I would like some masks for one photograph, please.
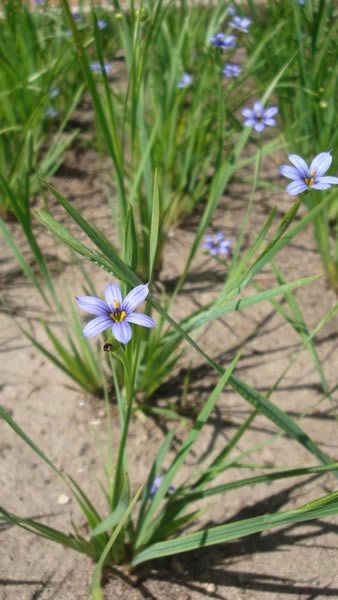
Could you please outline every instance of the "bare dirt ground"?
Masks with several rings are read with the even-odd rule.
[[[226,600],[324,599],[338,597],[337,519],[328,518],[321,521],[278,529],[215,547],[151,563],[131,576],[124,567],[105,572],[104,600],[199,600],[203,598]],[[2,240],[1,245],[1,293],[16,314],[15,318],[4,310],[0,315],[1,345],[1,402],[19,424],[56,464],[75,477],[105,516],[106,510],[98,482],[103,479],[98,440],[105,440],[105,422],[102,402],[85,394],[31,346],[17,326],[29,323],[38,339],[43,340],[39,317],[50,318],[34,289],[26,283]],[[219,320],[197,335],[200,345],[225,365],[246,339],[238,370],[240,377],[266,393],[291,362],[290,370],[270,398],[296,419],[305,412],[301,425],[329,455],[337,459],[338,444],[336,419],[332,403],[323,397],[319,379],[308,352],[298,353],[300,342],[293,330],[267,302]],[[87,558],[13,527],[0,523],[0,600],[85,600],[94,564]],[[81,525],[81,517],[72,501],[60,505],[60,497],[67,492],[51,470],[2,422],[0,442],[1,463],[0,468],[1,504],[16,514],[32,517],[69,532],[71,519]],[[332,474],[319,477],[297,479],[233,491],[221,497],[211,498],[203,524],[209,525],[296,507],[335,488],[336,480]],[[91,220],[108,232],[112,229],[100,171],[101,162],[92,150],[71,152],[54,183]],[[250,412],[250,407],[228,387],[224,392],[196,451],[187,461],[185,475],[207,451],[216,452]],[[129,456],[135,489],[144,482],[150,465],[165,433],[165,423],[136,414],[133,420],[129,445]],[[216,375],[202,364],[199,357],[189,351],[171,380],[163,388],[159,403],[178,402],[182,395],[184,368],[191,366],[191,386],[184,409],[191,412],[204,401],[217,380]],[[224,278],[223,268],[199,252],[188,280],[173,312],[176,317],[211,299]],[[276,260],[288,281],[323,271],[315,248],[311,228],[307,228]],[[178,276],[190,246],[199,216],[198,212],[169,234],[160,283],[169,287]],[[237,180],[230,185],[213,221],[214,229],[224,231],[229,238],[236,239],[248,200],[247,186]],[[253,460],[265,466],[313,465],[317,462],[304,448],[281,436],[255,454]],[[322,279],[297,291],[296,295],[309,328],[314,327],[337,299]],[[336,384],[338,350],[337,315],[318,333],[315,343],[331,388]],[[277,205],[280,217],[287,210],[291,199],[283,193],[258,191],[250,224],[250,238],[255,235],[272,206]],[[82,292],[81,274],[75,274],[72,265],[56,262],[56,283],[61,295],[66,288],[73,294]],[[240,449],[245,450],[265,440],[275,432],[273,425],[261,416],[241,442]],[[47,253],[67,257],[41,228],[40,240]],[[106,275],[90,265],[88,269],[99,292],[108,281]],[[253,471],[232,469],[220,481],[240,478]],[[275,285],[271,272],[267,270],[259,278],[259,283],[268,287]],[[264,177],[277,178],[274,162],[266,160]],[[189,425],[177,425],[177,440],[181,439]],[[114,416],[114,446],[118,443],[118,418]],[[20,235],[12,223],[13,234]],[[61,217],[60,208],[52,211]]]

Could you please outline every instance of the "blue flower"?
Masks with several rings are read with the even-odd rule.
[[[177,88],[183,89],[190,86],[192,84],[193,80],[193,79],[192,75],[188,73],[184,73],[183,75],[177,84]]]
[[[312,161],[310,167],[308,167],[303,158],[295,154],[290,154],[288,157],[290,161],[294,166],[286,165],[282,165],[279,169],[280,173],[289,179],[294,180],[287,186],[286,191],[291,195],[297,195],[311,188],[321,190],[329,189],[333,185],[338,185],[338,177],[327,176],[323,176],[329,168],[332,162],[332,157],[330,152],[322,152],[315,157]]]
[[[80,13],[75,11],[73,13],[72,11],[72,16],[75,21],[81,21],[82,18]]]
[[[226,240],[224,235],[222,232],[218,232],[214,235],[205,235],[204,240],[202,247],[209,252],[210,256],[216,256],[219,254],[229,255],[231,250],[232,243],[230,240]]]
[[[156,476],[152,484],[152,486],[150,490],[149,495],[150,498],[154,497],[163,480],[163,476]],[[167,493],[170,494],[174,493],[175,489],[171,484],[168,488]]]
[[[229,63],[224,66],[222,73],[227,77],[238,77],[241,73],[241,69],[240,65],[233,63]]]
[[[209,39],[213,45],[217,46],[223,49],[232,48],[236,47],[235,39],[236,39],[234,35],[225,35],[224,33],[220,32],[209,38]]]
[[[241,111],[243,116],[247,118],[244,122],[244,126],[254,126],[254,129],[258,132],[262,132],[266,126],[276,126],[276,121],[273,117],[278,111],[278,106],[272,106],[265,109],[261,103],[262,102],[255,102],[252,109],[245,108]]]
[[[232,17],[236,16],[237,15],[236,8],[233,6],[231,5],[227,8],[226,13],[226,14]]]
[[[248,29],[251,23],[251,19],[250,19],[246,17],[241,17],[237,15],[235,15],[229,23],[229,26],[245,33],[248,33],[249,29]]]
[[[103,19],[98,19],[97,24],[99,29],[101,30],[105,29],[108,25],[107,21],[106,21]]]
[[[111,72],[111,66],[109,63],[105,63],[103,68],[101,66],[99,62],[93,62],[91,63],[90,64],[91,70],[94,72],[101,74],[103,73],[103,70],[108,74]]]
[[[156,325],[153,319],[147,315],[134,312],[137,307],[143,303],[149,292],[148,285],[140,285],[131,290],[123,300],[120,289],[118,285],[110,283],[106,286],[105,293],[106,302],[94,296],[89,296],[75,297],[80,308],[96,316],[83,329],[84,337],[89,338],[96,336],[111,327],[112,333],[117,340],[126,345],[130,340],[132,336],[132,330],[129,323],[132,323],[149,328],[155,327]]]
[[[59,94],[60,93],[58,88],[52,88],[49,93],[49,98],[52,98],[50,99],[56,98]]]
[[[45,110],[45,114],[50,118],[52,119],[58,116],[58,111],[51,107],[47,107]]]

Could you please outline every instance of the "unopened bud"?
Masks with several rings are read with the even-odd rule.
[[[136,16],[140,21],[144,21],[147,19],[148,15],[147,9],[145,8],[141,8],[136,10]]]
[[[105,343],[103,347],[103,350],[106,352],[111,352],[113,349],[113,345],[110,343]]]

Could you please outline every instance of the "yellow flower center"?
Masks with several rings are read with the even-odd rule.
[[[315,182],[314,176],[315,174],[315,170],[311,170],[310,173],[311,177],[308,177],[304,179],[304,181],[310,188]]]
[[[114,301],[113,304],[115,311],[110,313],[109,314],[110,318],[116,323],[121,322],[125,319],[126,315],[126,312],[120,310],[120,304],[118,301]]]

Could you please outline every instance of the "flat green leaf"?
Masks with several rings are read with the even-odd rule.
[[[16,525],[26,530],[39,536],[85,554],[94,558],[92,549],[90,543],[83,539],[72,536],[33,520],[19,517],[7,511],[2,507],[0,507],[0,515],[8,522]]]
[[[148,278],[150,282],[151,281],[157,252],[159,235],[160,221],[160,202],[159,195],[158,176],[156,171],[155,175],[153,189],[152,206],[151,227],[150,231],[149,264],[149,274]]]
[[[93,600],[103,600],[103,597],[100,583],[101,579],[102,571],[103,567],[111,549],[118,536],[127,522],[132,511],[142,491],[142,486],[135,495],[128,507],[125,511],[122,518],[120,520],[104,550],[96,566],[93,574],[90,588],[90,592],[92,596]]]
[[[30,438],[20,427],[4,408],[4,407],[0,405],[0,416],[13,430],[42,460],[47,463],[50,468],[66,483],[66,479],[59,469],[55,465],[38,447]]]
[[[242,479],[212,487],[201,491],[196,491],[187,489],[182,491],[182,495],[187,502],[201,499],[243,487],[255,485],[263,483],[271,482],[276,480],[309,475],[315,473],[320,473],[327,472],[338,469],[338,463],[336,462],[331,464],[300,468],[290,469],[270,473],[266,473],[252,477]]]
[[[139,530],[136,542],[136,547],[142,546],[151,536],[153,532],[150,526],[153,517],[155,513],[166,493],[175,475],[184,462],[212,411],[219,397],[237,364],[240,355],[237,355],[233,360],[227,369],[222,375],[218,383],[201,410],[192,429],[187,436],[172,462],[157,491],[150,503]]]
[[[195,533],[184,535],[169,541],[156,543],[137,553],[132,562],[132,566],[134,567],[146,561],[194,550],[240,538],[278,526],[295,524],[338,514],[338,492],[335,492],[312,502],[295,510],[272,514],[268,514],[230,523],[199,531]]]
[[[312,283],[322,277],[320,274],[303,278],[296,281],[281,285],[275,288],[266,290],[261,290],[260,293],[256,294],[227,303],[221,304],[216,302],[215,307],[200,313],[195,317],[189,317],[180,324],[189,331],[193,330],[201,326],[210,321],[217,319],[230,312],[239,311],[253,305],[269,300],[275,296],[284,294],[293,289]]]

